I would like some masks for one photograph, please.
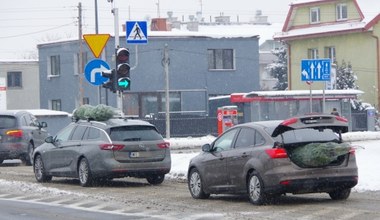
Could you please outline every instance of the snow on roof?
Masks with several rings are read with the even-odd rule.
[[[16,63],[25,62],[38,62],[38,59],[0,59],[0,63],[13,63],[18,62]]]
[[[338,23],[329,25],[321,26],[310,27],[306,28],[290,30],[286,32],[282,32],[278,33],[275,34],[274,38],[288,38],[300,36],[319,34],[324,34],[349,31],[353,31],[356,30],[361,31],[365,27],[366,23],[362,22],[351,22],[349,23]]]
[[[245,97],[266,96],[266,97],[277,96],[309,96],[310,94],[310,90],[286,90],[284,91],[253,91],[246,94],[245,93]],[[315,95],[323,95],[324,92],[325,94],[326,95],[359,95],[364,93],[363,91],[359,90],[312,90],[312,94]]]
[[[199,25],[198,31],[191,31],[187,30],[185,25],[182,26],[181,29],[176,29],[174,28],[170,31],[150,31],[148,28],[148,41],[150,37],[199,37],[222,38],[247,38],[258,37],[260,44],[268,40],[273,39],[274,34],[282,30],[282,23],[274,23],[269,25],[247,24],[243,24],[230,23],[232,24],[210,25]],[[60,43],[68,41],[76,41],[79,39],[71,38],[66,39],[62,39],[38,44],[38,47],[45,45],[56,43]],[[120,38],[121,37],[125,36],[125,32],[119,34]],[[115,35],[112,33],[110,34],[113,36]]]
[[[24,110],[29,112],[36,116],[69,116],[70,114],[66,112],[62,111],[51,110],[45,109],[24,109]]]

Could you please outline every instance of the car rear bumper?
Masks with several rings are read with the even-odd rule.
[[[7,159],[17,159],[21,156],[27,153],[27,144],[23,143],[1,143],[0,146],[0,158]]]
[[[170,172],[171,168],[171,159],[165,159],[165,160],[157,162],[133,163],[121,163],[114,161],[104,161],[107,162],[102,165],[104,166],[97,166],[92,168],[92,173],[94,177],[110,177],[114,178],[121,177],[135,177],[144,178],[153,174],[166,174]]]
[[[358,176],[345,176],[343,177],[336,177],[314,178],[303,179],[291,180],[286,180],[282,181],[276,186],[266,187],[265,190],[266,192],[276,194],[291,193],[296,194],[309,193],[326,192],[330,192],[339,189],[353,188],[358,182]]]

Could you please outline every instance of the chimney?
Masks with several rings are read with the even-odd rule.
[[[171,31],[171,29],[169,25],[167,25],[167,22],[166,18],[153,18],[151,24],[151,31]]]

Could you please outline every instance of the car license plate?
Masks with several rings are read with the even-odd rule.
[[[130,156],[131,158],[135,158],[140,156],[139,153],[140,152],[130,152]]]

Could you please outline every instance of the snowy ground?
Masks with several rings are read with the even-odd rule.
[[[376,161],[380,159],[380,132],[350,132],[343,135],[343,139],[347,142],[351,142],[356,149],[356,154],[359,171],[359,182],[357,186],[355,186],[354,190],[359,191],[373,191],[380,190],[380,164]],[[216,138],[212,136],[206,136],[204,137],[190,138],[192,137],[184,138],[171,138],[170,141],[172,152],[172,169],[167,178],[173,178],[186,179],[187,170],[190,159],[200,153],[200,146],[206,143],[210,143]]]

